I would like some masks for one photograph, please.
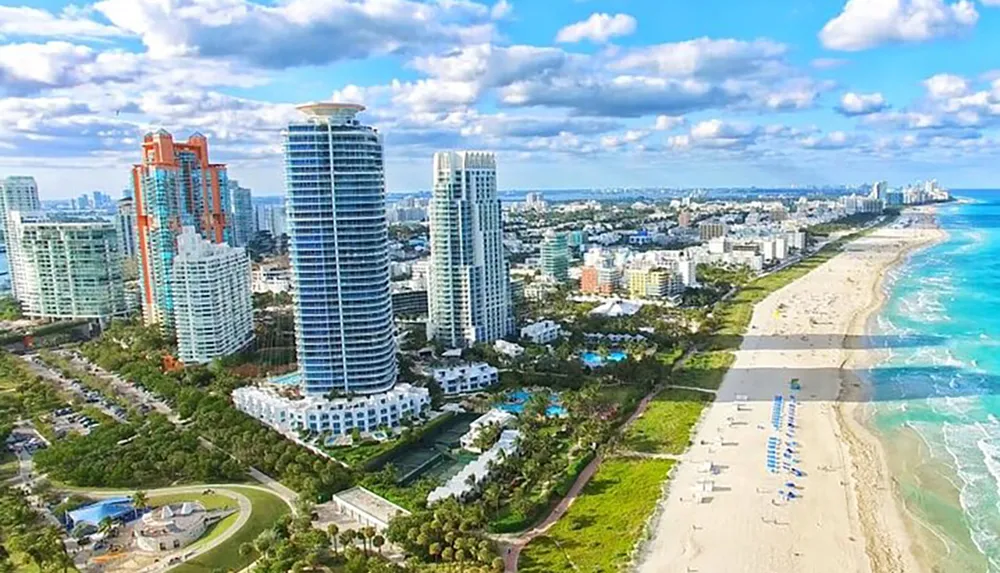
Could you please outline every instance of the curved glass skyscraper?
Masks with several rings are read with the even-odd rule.
[[[283,133],[289,249],[293,276],[297,349],[303,391],[309,394],[325,394],[329,392],[372,394],[392,389],[397,377],[396,349],[391,302],[382,141],[379,133],[355,119],[363,105],[324,103],[299,106],[306,119],[290,124]]]

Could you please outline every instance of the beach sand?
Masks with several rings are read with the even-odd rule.
[[[910,572],[928,570],[914,554],[881,445],[861,423],[861,413],[868,391],[850,369],[863,369],[879,360],[876,351],[864,348],[865,324],[882,302],[882,283],[887,270],[916,248],[941,239],[944,234],[936,228],[882,228],[846,246],[843,253],[759,303],[733,365],[725,377],[715,402],[706,410],[690,448],[679,464],[650,526],[650,538],[640,546],[636,569],[641,573],[678,572],[720,573],[741,572]],[[792,465],[806,476],[767,472],[767,439],[780,436],[779,460],[793,439]],[[787,427],[792,379],[798,379],[795,434],[790,438]],[[773,397],[784,396],[780,432],[772,426]],[[778,490],[794,492],[798,499],[783,501]]]

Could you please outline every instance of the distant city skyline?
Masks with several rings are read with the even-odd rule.
[[[1000,8],[995,0],[871,0],[654,2],[482,0],[459,1],[393,0],[388,11],[382,0],[306,1],[212,0],[20,0],[0,10],[0,175],[34,175],[44,198],[68,198],[96,189],[112,192],[128,184],[122,170],[140,160],[135,151],[145,132],[163,128],[182,138],[200,132],[212,142],[211,154],[247,187],[267,195],[283,188],[279,133],[303,101],[363,103],[386,145],[386,185],[389,192],[431,188],[430,161],[435,151],[466,149],[493,152],[504,169],[497,188],[786,186],[884,179],[903,182],[935,177],[958,189],[997,186],[993,165],[1000,163],[1000,65],[990,55],[1000,51]]]

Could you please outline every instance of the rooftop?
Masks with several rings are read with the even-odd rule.
[[[397,515],[411,515],[408,511],[403,508],[360,486],[356,486],[338,493],[332,496],[341,502],[352,506],[383,522],[387,523]]]

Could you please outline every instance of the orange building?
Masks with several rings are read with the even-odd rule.
[[[160,130],[145,135],[142,145],[142,163],[134,165],[132,170],[138,251],[142,284],[142,303],[144,319],[147,324],[159,324],[168,335],[174,331],[173,306],[171,280],[173,259],[176,253],[176,237],[184,226],[193,226],[207,239],[217,243],[228,242],[232,231],[226,216],[229,199],[226,165],[210,163],[207,138],[200,134],[192,135],[185,143],[175,142],[170,133]]]

